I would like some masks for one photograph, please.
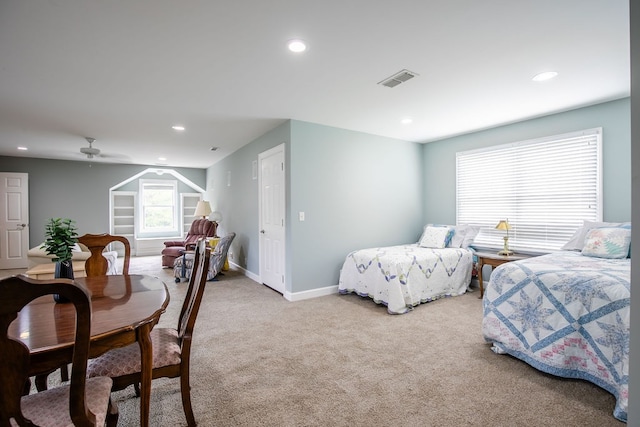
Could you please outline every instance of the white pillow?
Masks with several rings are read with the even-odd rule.
[[[467,226],[465,234],[464,239],[461,245],[461,248],[468,248],[472,245],[475,238],[478,234],[480,230],[480,226],[475,226],[467,225]]]
[[[631,229],[620,227],[606,227],[602,228],[593,228],[587,233],[582,251],[582,255],[594,257],[614,259],[620,259],[627,258],[629,254],[629,250],[631,239]]]
[[[447,246],[451,248],[460,248],[464,240],[467,229],[467,226],[463,225],[451,227],[453,231],[453,234]]]
[[[452,234],[452,229],[447,226],[438,227],[440,226],[427,226],[424,231],[421,239],[419,243],[419,247],[432,248],[445,248],[449,242]]]
[[[594,228],[611,227],[626,227],[632,224],[628,222],[624,223],[598,222],[594,222],[585,220],[582,227],[578,228],[574,234],[567,243],[561,247],[561,250],[571,250],[582,251],[585,243],[585,239],[589,231]]]

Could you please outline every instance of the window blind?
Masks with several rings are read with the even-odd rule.
[[[583,220],[602,221],[602,187],[601,160],[602,128],[598,128],[560,135],[456,153],[456,204],[458,224],[472,224],[482,227],[474,242],[475,247],[487,249],[502,249],[505,232],[494,228],[500,220],[507,218],[512,228],[509,232],[509,248],[521,252],[541,253],[559,250],[582,224]]]

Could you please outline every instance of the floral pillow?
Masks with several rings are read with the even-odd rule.
[[[615,259],[627,258],[629,254],[629,250],[631,239],[631,229],[620,227],[605,227],[601,228],[594,228],[588,231],[584,241],[584,246],[581,253],[586,256]]]
[[[603,228],[622,227],[629,228],[632,224],[628,222],[623,223],[603,222],[595,222],[584,220],[583,222],[583,226],[579,228],[565,245],[561,247],[561,250],[572,250],[581,251],[584,246],[586,236],[589,230],[596,228]]]
[[[449,227],[427,226],[424,230],[423,234],[419,243],[419,247],[432,248],[445,248],[451,239],[453,234],[453,230]]]

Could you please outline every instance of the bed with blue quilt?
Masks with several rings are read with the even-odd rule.
[[[340,272],[338,288],[341,294],[355,294],[372,299],[375,303],[385,305],[389,314],[405,314],[417,305],[448,296],[457,296],[465,293],[470,283],[473,264],[473,253],[469,246],[478,229],[468,226],[438,226],[426,225],[418,243],[394,246],[370,248],[353,251],[347,255]]]
[[[483,299],[484,312],[482,328],[485,340],[491,343],[493,352],[511,355],[546,373],[561,377],[587,380],[612,393],[617,398],[613,416],[622,421],[627,421],[630,308],[630,258],[615,259],[587,256],[580,252],[561,251],[546,255],[503,264],[493,271]]]

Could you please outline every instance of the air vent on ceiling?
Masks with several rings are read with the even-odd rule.
[[[418,75],[418,74],[405,69],[404,69],[399,72],[377,83],[384,86],[392,88],[400,84],[409,80]]]

